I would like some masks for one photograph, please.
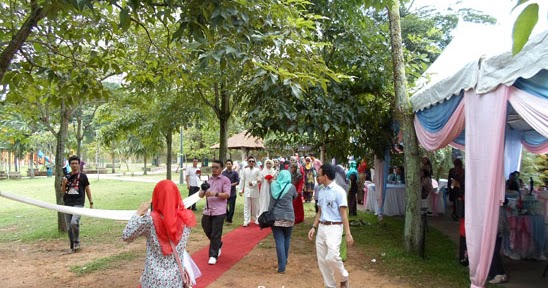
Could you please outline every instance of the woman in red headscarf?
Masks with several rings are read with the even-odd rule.
[[[189,269],[183,268],[183,262],[189,263],[189,257],[185,249],[192,227],[196,225],[196,220],[192,211],[185,209],[177,186],[171,180],[162,180],[155,186],[152,197],[152,201],[143,202],[129,221],[123,232],[122,239],[128,243],[133,241],[140,236],[145,236],[147,240],[145,267],[140,281],[142,287],[185,287],[190,285],[193,272]],[[149,208],[152,203],[152,211],[148,213]]]

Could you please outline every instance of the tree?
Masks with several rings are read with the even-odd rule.
[[[424,256],[424,228],[420,215],[421,201],[419,171],[420,168],[418,150],[418,143],[413,124],[413,111],[407,95],[407,83],[404,65],[400,21],[400,10],[399,1],[386,1],[389,18],[391,39],[392,56],[394,69],[394,85],[397,116],[400,120],[402,127],[405,146],[406,194],[407,196],[404,238],[405,247],[409,251],[417,252],[419,255]]]
[[[325,65],[318,55],[318,49],[323,44],[310,40],[314,33],[316,16],[306,13],[305,7],[307,2],[299,0],[290,2],[255,1],[253,5],[238,1],[212,1],[194,2],[181,6],[180,27],[172,36],[188,42],[193,51],[189,69],[194,80],[193,93],[208,107],[212,109],[219,121],[219,157],[222,161],[227,153],[228,120],[237,108],[243,98],[247,96],[250,84],[261,83],[265,87],[281,84],[290,88],[295,95],[301,94],[301,89],[311,83],[325,82],[326,77],[337,78]]]
[[[68,134],[68,129],[72,114],[80,105],[89,103],[99,99],[106,99],[110,92],[103,88],[101,81],[111,73],[120,73],[116,64],[117,58],[123,51],[115,45],[106,47],[99,42],[105,39],[109,40],[112,25],[106,16],[86,10],[86,17],[76,17],[70,9],[66,11],[58,11],[55,21],[43,20],[44,26],[35,27],[34,32],[22,45],[19,51],[20,58],[12,64],[13,69],[5,74],[3,80],[10,87],[5,101],[29,108],[25,115],[29,115],[28,121],[41,122],[57,139],[56,155],[55,186],[57,204],[63,204],[62,196],[60,192],[61,180],[64,175],[62,171],[62,166]],[[61,232],[66,229],[63,215],[58,213],[58,227]],[[107,35],[100,40],[99,35]]]

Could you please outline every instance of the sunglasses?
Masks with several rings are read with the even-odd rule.
[[[254,160],[250,160],[247,162],[251,163],[255,163],[255,161]]]

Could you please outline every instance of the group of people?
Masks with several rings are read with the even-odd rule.
[[[210,241],[208,264],[215,265],[220,256],[223,244],[222,235],[224,220],[231,224],[234,210],[230,203],[231,199],[236,197],[236,186],[242,187],[238,194],[244,197],[244,227],[248,226],[254,217],[256,224],[261,211],[272,211],[276,222],[271,226],[278,261],[277,273],[285,273],[293,228],[297,221],[294,203],[299,200],[302,208],[303,199],[293,178],[297,168],[305,168],[290,163],[290,169],[275,169],[273,160],[265,160],[263,169],[258,168],[254,157],[248,157],[245,167],[240,169],[240,173],[233,170],[231,159],[224,162],[213,160],[211,167],[211,175],[208,180],[200,185],[198,192],[200,197],[206,200],[201,222],[203,230]],[[176,286],[181,283],[192,285],[196,272],[181,264],[187,258],[185,249],[191,228],[197,223],[191,208],[185,209],[176,185],[172,181],[164,180],[158,183],[153,191],[152,200],[142,203],[128,223],[123,233],[123,239],[129,243],[139,236],[147,237],[147,252],[144,271],[141,280],[142,287]],[[344,232],[347,244],[352,245],[353,241],[347,215],[347,197],[345,189],[335,183],[336,171],[334,165],[324,164],[315,170],[314,179],[316,193],[318,210],[308,234],[310,241],[316,236],[316,247],[318,263],[326,287],[337,287],[335,277],[339,278],[341,287],[348,287],[348,272],[345,268],[339,253],[339,249]],[[190,181],[189,186],[199,185]],[[298,160],[291,157],[290,162]],[[152,204],[152,211],[147,211]]]
[[[201,225],[210,242],[208,264],[215,265],[221,255],[223,226],[233,222],[237,194],[244,197],[244,227],[248,227],[252,220],[257,223],[262,212],[272,211],[276,222],[271,226],[278,261],[277,273],[285,273],[294,225],[304,220],[303,202],[309,202],[312,196],[316,201],[316,214],[307,237],[315,242],[318,264],[326,287],[337,287],[336,278],[340,279],[340,287],[348,287],[348,272],[345,268],[340,253],[340,246],[344,234],[348,245],[353,245],[353,240],[347,215],[355,215],[356,196],[366,164],[362,161],[359,166],[352,162],[347,172],[340,166],[320,164],[308,155],[302,163],[297,156],[290,156],[288,165],[284,165],[285,161],[265,159],[261,170],[254,157],[247,157],[245,167],[241,167],[239,173],[233,169],[234,163],[231,159],[224,161],[212,160],[211,175],[207,181],[200,184],[200,170],[197,166],[198,159],[194,159],[193,166],[187,170],[187,184],[190,196],[197,192],[205,201]],[[188,286],[193,284],[200,271],[189,256],[185,249],[191,230],[197,223],[193,210],[197,210],[195,204],[185,209],[179,189],[172,181],[162,180],[154,188],[151,201],[143,202],[129,221],[123,232],[123,240],[130,242],[141,236],[147,237],[147,250],[144,270],[141,279],[141,287],[160,287],[183,283]],[[460,236],[459,260],[464,266],[469,265],[466,244],[466,232],[464,226],[465,172],[462,159],[458,158],[453,161],[454,167],[450,169],[448,177],[448,194],[453,206],[451,216],[459,222]],[[76,156],[71,156],[68,160],[71,170],[62,181],[61,189],[65,206],[84,207],[87,195],[90,209],[94,207],[88,177],[81,170],[81,160]],[[489,283],[502,283],[508,280],[502,264],[500,251],[502,236],[509,229],[504,216],[505,201],[502,205],[492,263],[489,273]],[[80,249],[80,215],[65,214],[71,253]],[[424,199],[433,173],[431,161],[424,156],[420,172]],[[519,191],[524,185],[519,178],[519,172],[513,172],[506,184],[507,191]],[[404,180],[396,166],[393,170],[395,182]]]
[[[316,215],[308,234],[310,240],[315,240],[318,263],[326,287],[337,287],[336,276],[340,281],[340,287],[348,287],[348,272],[345,268],[340,255],[340,246],[344,233],[347,245],[352,245],[353,241],[348,219],[348,182],[345,178],[345,172],[341,167],[328,164],[318,164],[319,160],[306,156],[302,162],[296,154],[289,158],[289,165],[284,165],[285,161],[277,161],[283,165],[276,166],[274,160],[265,159],[261,170],[253,157],[246,158],[246,167],[240,168],[240,174],[234,170],[232,160],[221,161],[212,160],[211,175],[206,182],[200,183],[201,170],[197,165],[199,159],[193,159],[193,166],[187,170],[186,180],[190,195],[198,193],[200,198],[205,198],[205,205],[201,221],[202,228],[210,241],[208,264],[215,265],[221,255],[223,243],[222,238],[224,223],[232,223],[238,186],[240,196],[244,196],[244,227],[249,225],[253,217],[256,224],[261,213],[270,210],[276,218],[272,228],[278,262],[277,273],[285,273],[288,258],[293,227],[304,220],[303,202],[310,202],[313,196],[316,201]],[[192,261],[185,249],[191,230],[196,224],[196,218],[192,210],[197,210],[195,204],[186,209],[178,188],[171,180],[162,180],[155,187],[152,194],[152,200],[141,203],[123,231],[123,241],[130,242],[144,235],[147,239],[147,250],[144,270],[141,279],[141,287],[160,287],[177,285],[183,283],[188,286],[193,285],[200,272]],[[84,207],[86,195],[92,209],[93,203],[89,182],[85,174],[80,172],[80,158],[73,156],[68,159],[72,171],[63,179],[62,188],[65,206]],[[79,233],[79,224],[80,216],[67,214],[66,218],[71,252],[80,248]],[[353,176],[349,188],[356,186],[357,178]]]

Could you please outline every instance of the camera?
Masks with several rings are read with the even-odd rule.
[[[205,191],[210,188],[210,184],[206,181],[205,181],[201,184],[201,188],[204,192]]]

